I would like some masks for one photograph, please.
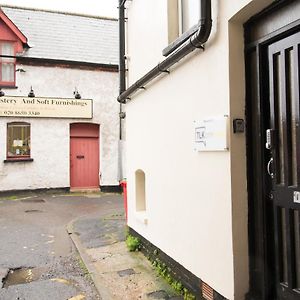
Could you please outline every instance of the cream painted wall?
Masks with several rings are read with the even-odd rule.
[[[8,89],[4,90],[7,95],[25,96],[29,93],[31,85],[37,97],[61,97],[72,98],[75,86],[83,98],[93,99],[93,110],[94,114],[92,120],[66,119],[0,118],[0,190],[9,190],[66,187],[70,187],[69,142],[69,127],[72,122],[90,122],[100,124],[100,159],[101,185],[118,185],[118,127],[119,121],[118,114],[119,106],[116,100],[118,89],[118,73],[114,72],[94,71],[64,68],[59,68],[18,65],[17,68],[25,69],[25,73],[17,73],[17,89]],[[33,162],[3,163],[6,158],[6,124],[13,121],[23,121],[31,123],[31,156],[34,160]]]
[[[127,62],[130,67],[130,71],[127,78],[130,84],[138,79],[147,72],[159,62],[159,60],[163,60],[162,49],[168,45],[167,16],[167,1],[156,0],[146,1],[141,1],[128,1],[126,13],[127,13],[128,19],[126,23],[126,30],[129,34],[126,45],[126,57],[128,58]],[[137,58],[142,61],[137,63]],[[135,31],[133,35],[129,33]]]
[[[220,42],[220,47],[210,49],[201,54],[195,54],[168,76],[148,87],[146,92],[140,94],[131,102],[127,104],[127,164],[128,192],[130,204],[129,225],[142,234],[153,243],[193,273],[209,284],[219,292],[228,298],[232,297],[233,291],[232,232],[231,215],[230,166],[230,152],[215,152],[199,153],[194,151],[194,121],[207,117],[229,114],[227,61],[228,51]],[[134,187],[134,172],[138,169],[143,169],[146,175],[146,198],[148,225],[141,224],[140,219],[135,212]],[[210,74],[196,70],[211,70],[211,60],[216,63],[218,72]],[[219,82],[223,82],[224,88],[216,87]],[[214,84],[213,91],[210,84]]]
[[[238,300],[243,299],[248,289],[248,206],[246,176],[245,134],[233,134],[231,125],[234,118],[245,118],[245,97],[243,24],[246,20],[272,2],[270,1],[252,0],[225,1],[213,0],[213,30],[204,52],[198,50],[171,69],[170,75],[163,75],[134,96],[126,106],[126,127],[128,196],[129,206],[129,225],[225,297]],[[129,73],[128,77],[131,84],[162,60],[161,52],[167,40],[166,15],[165,1],[134,0],[128,8],[128,54],[130,58],[128,63]],[[193,121],[204,117],[229,115],[229,151],[221,152],[195,152],[193,145],[194,135]],[[140,168],[146,173],[146,212],[136,212],[135,201],[135,172]],[[152,18],[148,11],[150,5],[155,17],[164,19],[156,20],[159,28],[154,37],[149,33],[152,29]],[[138,41],[140,46],[133,50],[132,46]]]

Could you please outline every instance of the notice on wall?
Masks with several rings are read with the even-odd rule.
[[[42,98],[34,97],[36,98],[24,97],[8,96],[0,97],[0,117],[19,117],[42,118],[72,118],[91,119],[93,116],[93,101],[90,99],[59,98]]]
[[[194,121],[194,135],[195,133],[194,147],[195,151],[228,151],[227,127],[228,128],[228,116],[224,116],[222,117],[218,117],[202,119],[203,120]]]

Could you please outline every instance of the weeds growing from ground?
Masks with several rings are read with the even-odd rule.
[[[186,289],[180,281],[175,279],[172,275],[171,268],[170,268],[158,258],[154,259],[152,259],[148,257],[154,267],[159,275],[163,277],[172,287],[177,293],[183,295],[184,299],[185,300],[194,300],[197,298],[191,293],[190,293],[188,289]]]
[[[159,257],[153,258],[158,255],[159,251],[160,250],[156,249],[153,252],[153,257],[147,256],[147,258],[152,264],[158,274],[165,279],[176,292],[184,297],[184,300],[195,300],[196,298],[180,281],[175,279],[172,275],[172,271],[170,267],[169,267],[158,258]],[[139,238],[132,235],[128,232],[128,228],[127,227],[126,236],[126,244],[128,248],[128,250],[132,252],[141,250],[142,246],[141,241]]]
[[[139,238],[137,237],[131,236],[133,235],[128,234],[126,240],[126,244],[130,252],[139,251],[141,246],[141,243]]]

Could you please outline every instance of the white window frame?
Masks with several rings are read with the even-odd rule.
[[[31,156],[31,124],[26,122],[9,122],[11,123],[7,123],[7,160],[20,160],[29,159]],[[10,135],[10,130],[15,127],[18,127],[23,128],[24,132],[24,136],[19,137],[17,140],[13,140],[14,137]],[[28,136],[25,136],[25,128],[28,128]]]
[[[200,0],[178,0],[178,9],[179,29],[180,35],[181,35],[188,31],[196,25],[197,25],[200,18]],[[183,10],[183,1],[198,1],[198,6],[196,10],[195,8],[196,12],[198,8],[198,16],[196,16],[196,18],[195,23],[191,24],[190,24],[189,28],[183,28],[184,19]]]
[[[3,49],[2,47],[6,44],[11,46],[12,50],[12,52],[10,55],[13,57],[4,57],[0,56],[0,87],[10,86],[15,86],[15,72],[16,66],[15,51],[15,43],[11,41],[0,40],[0,53],[2,56]],[[7,65],[11,67],[12,68],[13,76],[12,80],[6,81],[7,80],[3,80],[3,72],[2,67],[3,65]],[[3,54],[3,55],[7,55],[5,54]]]
[[[183,23],[182,2],[183,0],[167,0],[168,12],[168,46],[163,50],[163,54],[165,57],[167,52],[171,49],[175,49],[181,45],[185,41],[194,33],[196,32],[199,26],[197,22],[188,29],[183,32]],[[199,0],[199,19],[200,17],[200,0]]]

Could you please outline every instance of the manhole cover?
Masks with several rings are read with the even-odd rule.
[[[37,198],[36,199],[34,198],[35,199],[29,198],[31,199],[22,199],[21,202],[30,203],[44,203],[45,201],[45,200]]]
[[[124,269],[126,270],[122,270],[117,272],[120,277],[123,277],[135,274],[137,273],[132,269]]]
[[[25,210],[25,213],[41,213],[44,211],[33,209],[31,210]]]
[[[20,268],[16,269],[10,269],[7,275],[4,279],[3,282],[3,287],[6,288],[13,285],[24,284],[26,284],[40,279],[42,275],[45,271],[45,268]]]

